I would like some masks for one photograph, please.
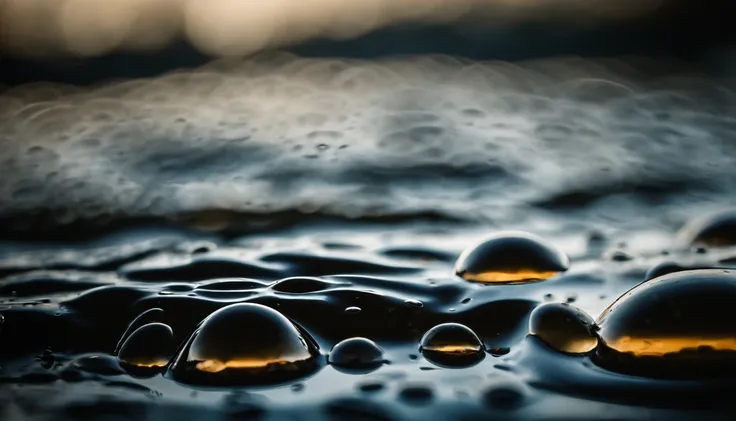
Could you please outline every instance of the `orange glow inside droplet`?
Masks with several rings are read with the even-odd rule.
[[[464,353],[475,353],[480,351],[480,347],[476,346],[468,345],[455,345],[445,344],[447,345],[428,346],[424,346],[423,349],[427,351],[446,353],[455,353],[459,354]]]
[[[465,272],[461,276],[466,280],[475,282],[490,283],[530,282],[535,281],[540,281],[548,279],[559,274],[559,272],[551,271],[542,272],[531,270],[519,270],[517,271],[493,271],[478,273]]]
[[[639,337],[623,336],[608,346],[619,352],[624,353],[631,353],[637,356],[660,356],[671,353],[681,352],[687,350],[694,350],[701,347],[708,347],[715,351],[736,351],[736,338],[712,338],[690,337]]]
[[[212,373],[220,372],[226,369],[253,369],[264,368],[273,364],[287,364],[290,362],[279,359],[267,360],[259,359],[243,359],[239,360],[232,360],[224,362],[217,360],[209,360],[201,361],[196,364],[196,368],[199,370]]]

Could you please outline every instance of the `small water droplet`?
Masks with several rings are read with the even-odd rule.
[[[364,369],[374,369],[383,364],[384,360],[383,350],[374,342],[366,338],[356,337],[343,340],[334,346],[331,351],[329,357],[329,363],[335,366],[343,368],[363,370]]]
[[[420,351],[426,359],[438,365],[450,367],[456,367],[473,365],[483,359],[484,355],[482,342],[474,332],[467,327],[463,325],[455,323],[446,323],[435,326],[424,334],[420,343]]]
[[[121,347],[118,356],[121,366],[130,373],[136,375],[141,375],[154,374],[160,371],[167,365],[175,350],[175,346],[173,331],[169,326],[161,323],[151,323],[140,327],[133,332],[125,341]]]
[[[560,352],[573,354],[584,353],[594,350],[598,343],[597,337],[591,333],[589,326],[593,324],[593,319],[581,310],[568,304],[554,303],[548,303],[539,306],[532,311],[529,322],[529,333],[537,337],[548,346]]]

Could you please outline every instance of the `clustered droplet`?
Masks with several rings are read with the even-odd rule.
[[[510,231],[502,231],[487,238],[478,244],[467,249],[461,254],[455,265],[455,274],[468,281],[484,283],[497,283],[502,284],[540,281],[548,279],[566,271],[569,266],[569,259],[563,252],[537,235],[524,232]]]
[[[592,318],[581,310],[567,303],[545,303],[535,308],[530,315],[529,326],[529,333],[537,338],[550,347],[560,352],[574,354],[591,352],[598,344],[598,340],[592,330],[594,323]]]

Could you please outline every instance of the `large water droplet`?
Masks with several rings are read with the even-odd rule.
[[[121,366],[129,372],[136,375],[141,375],[152,374],[162,370],[169,362],[175,350],[175,345],[173,331],[169,326],[161,323],[151,323],[143,326],[134,331],[125,341],[121,347],[118,356]]]
[[[688,248],[692,246],[722,247],[736,245],[736,209],[730,209],[710,214],[693,220],[687,223],[677,234],[676,243],[680,248]]]
[[[470,329],[462,324],[454,323],[446,323],[435,326],[424,334],[420,342],[420,351],[426,359],[440,366],[456,367],[473,365],[484,358],[484,352],[482,343],[478,336]]]
[[[295,379],[309,374],[318,368],[319,364],[317,346],[309,336],[279,312],[263,305],[247,303],[231,305],[218,310],[203,320],[175,358],[169,372],[174,379],[186,383],[220,385],[245,384],[270,384]]]
[[[730,310],[736,301],[736,275],[719,270],[708,269],[676,272],[639,284],[618,299],[602,313],[598,320],[600,343],[595,355],[596,362],[615,371],[657,377],[695,377],[736,376],[736,313]]]
[[[360,337],[356,337],[343,340],[334,346],[329,355],[329,363],[335,366],[351,369],[369,369],[376,368],[384,363],[384,359],[383,350],[373,341],[369,339]]]
[[[540,237],[529,233],[513,231],[503,231],[489,237],[478,244],[465,250],[458,259],[455,266],[455,274],[468,281],[487,283],[514,283],[539,281],[547,279],[567,270],[569,266],[569,259],[563,252]]]
[[[543,342],[552,348],[560,352],[573,354],[590,352],[596,347],[598,342],[597,338],[592,332],[593,321],[591,317],[581,310],[566,303],[547,303],[539,306],[532,311],[529,322],[529,333],[537,337]]]

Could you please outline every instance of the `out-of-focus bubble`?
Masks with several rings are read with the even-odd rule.
[[[680,247],[686,248],[694,246],[719,247],[731,246],[736,245],[736,209],[729,209],[722,211],[713,213],[694,219],[681,228],[676,239],[676,244]]]

